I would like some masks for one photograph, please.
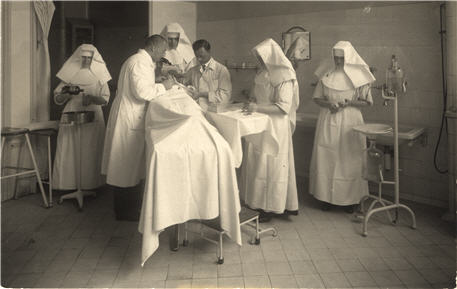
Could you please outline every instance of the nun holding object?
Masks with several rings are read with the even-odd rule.
[[[251,50],[258,60],[261,68],[259,69],[255,78],[251,96],[256,102],[250,102],[247,109],[250,113],[255,111],[269,115],[273,123],[278,140],[279,152],[277,156],[271,156],[265,152],[256,150],[253,145],[247,142],[245,157],[242,167],[242,185],[240,189],[247,205],[252,208],[260,211],[260,222],[268,221],[276,214],[291,214],[296,215],[298,211],[298,202],[293,150],[292,137],[295,127],[296,113],[299,103],[299,89],[295,71],[291,63],[284,54],[280,46],[269,37]]]
[[[103,59],[96,48],[90,44],[81,44],[56,75],[61,81],[54,91],[54,99],[56,104],[61,105],[66,104],[63,112],[88,111],[94,111],[94,122],[88,123],[81,127],[81,189],[86,190],[94,189],[104,184],[101,174],[101,162],[103,151],[105,128],[104,118],[101,106],[107,104],[110,96],[109,88],[107,83],[111,78],[110,74]],[[76,130],[75,126],[60,126],[57,140],[57,148],[53,173],[53,187],[62,190],[69,190],[76,189],[75,158]]]
[[[321,107],[317,123],[310,169],[310,180],[309,193],[322,202],[322,210],[329,210],[332,205],[346,206],[345,209],[348,213],[352,213],[362,197],[368,194],[368,182],[362,178],[363,167],[365,162],[366,141],[364,136],[352,130],[352,127],[364,123],[363,116],[359,108],[373,104],[370,85],[375,79],[368,66],[356,51],[349,41],[339,41],[332,49],[334,64],[321,64],[315,72],[319,80],[313,96],[314,101]]]

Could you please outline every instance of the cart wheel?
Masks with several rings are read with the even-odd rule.
[[[361,235],[364,237],[367,237],[368,233],[367,235],[367,232],[365,232]]]
[[[397,224],[397,220],[393,220],[392,223],[395,227]]]
[[[256,242],[253,244],[258,245],[260,244],[260,238],[256,238],[255,241]]]
[[[224,258],[220,258],[218,257],[217,263],[219,264],[223,264],[224,262]]]
[[[189,242],[188,240],[183,240],[183,244],[182,242],[183,247],[187,247]]]

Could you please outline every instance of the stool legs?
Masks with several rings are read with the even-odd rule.
[[[15,167],[19,167],[20,165],[21,152],[23,151],[23,142],[20,142],[19,145],[19,149],[18,147],[19,154],[17,160],[16,158],[16,162]],[[18,178],[14,178],[13,186],[14,198],[14,199],[18,199],[18,192],[17,188]],[[22,172],[22,173],[26,174],[26,175],[30,173],[30,170]],[[33,174],[33,171],[32,172]]]
[[[51,140],[50,136],[47,137],[48,153],[48,168],[49,192],[49,206],[51,207],[53,206],[52,191],[52,169],[51,150]]]
[[[30,141],[28,133],[25,133],[25,136],[26,140],[29,150],[34,167],[34,169],[37,179],[42,196],[45,207],[49,207],[46,196],[45,194],[43,185],[41,179],[37,164],[35,158]]]

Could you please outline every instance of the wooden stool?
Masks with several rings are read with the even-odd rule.
[[[26,141],[33,164],[34,168],[33,169],[29,168],[15,167],[3,167],[6,168],[16,170],[16,173],[9,175],[1,175],[0,179],[4,179],[19,176],[31,174],[35,174],[36,175],[39,186],[42,196],[45,207],[47,208],[49,207],[47,199],[44,190],[40,175],[32,147],[30,141],[29,134],[29,130],[25,128],[18,128],[4,127],[1,131],[2,142],[0,150],[3,154],[3,147],[7,137],[15,137],[24,136]],[[15,193],[15,199],[17,196],[15,191]]]

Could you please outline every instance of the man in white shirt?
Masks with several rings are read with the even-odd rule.
[[[120,71],[116,96],[112,105],[106,130],[102,166],[102,174],[106,176],[106,183],[114,187],[115,210],[117,219],[138,220],[140,197],[141,189],[135,188],[145,176],[144,148],[145,138],[145,127],[144,118],[147,101],[151,101],[172,87],[173,83],[171,79],[164,80],[160,83],[155,83],[155,64],[163,57],[167,47],[167,40],[159,35],[152,35],[146,39],[144,49],[139,49],[137,53],[127,59],[122,66]],[[136,212],[128,212],[133,208]]]
[[[192,46],[197,60],[199,64],[190,69],[188,73],[188,81],[195,87],[195,91],[193,95],[193,98],[198,100],[200,104],[203,108],[210,103],[229,103],[231,100],[232,85],[229,71],[225,66],[215,60],[211,56],[211,48],[210,44],[207,40],[201,39],[194,42]]]

